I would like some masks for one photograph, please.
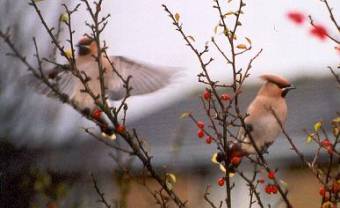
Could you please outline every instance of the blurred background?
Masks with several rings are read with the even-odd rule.
[[[71,108],[56,101],[37,94],[18,84],[18,78],[28,71],[18,60],[5,55],[10,49],[0,40],[0,207],[45,207],[49,206],[66,207],[102,207],[97,202],[98,197],[95,192],[90,174],[94,174],[106,197],[123,207],[157,207],[145,188],[121,172],[109,155],[112,150],[87,135],[80,128],[93,126]],[[219,20],[211,1],[198,1],[190,0],[175,2],[156,0],[132,0],[128,1],[104,1],[103,14],[111,13],[110,22],[103,36],[109,47],[109,54],[125,56],[157,65],[180,67],[185,73],[168,87],[149,95],[133,97],[129,101],[128,125],[137,129],[140,135],[146,140],[156,168],[162,172],[174,172],[179,180],[175,188],[183,198],[188,200],[191,207],[208,207],[202,197],[207,185],[211,184],[212,199],[221,200],[225,190],[217,186],[216,181],[222,174],[210,161],[211,155],[216,151],[214,145],[208,145],[196,137],[196,127],[190,120],[178,118],[184,112],[193,112],[199,119],[206,120],[202,111],[199,96],[205,88],[198,84],[196,76],[200,70],[199,63],[174,28],[166,14],[161,7],[162,2],[167,4],[171,10],[180,14],[186,32],[195,38],[195,45],[200,49],[213,36],[223,45],[221,35],[214,33],[214,28]],[[264,49],[263,53],[255,62],[241,100],[241,106],[244,110],[255,95],[262,81],[257,76],[268,72],[282,75],[288,78],[298,89],[287,96],[289,113],[286,129],[298,146],[307,155],[312,156],[314,146],[305,144],[306,135],[303,129],[310,129],[317,120],[331,121],[340,110],[340,90],[326,66],[338,66],[340,55],[334,51],[334,44],[328,41],[319,41],[308,34],[307,26],[297,26],[288,21],[286,15],[288,11],[297,10],[313,16],[316,21],[327,26],[331,34],[336,34],[330,23],[326,9],[322,7],[320,2],[285,0],[270,1],[260,0],[247,2],[239,36],[251,38],[254,50],[239,61],[239,67],[244,66],[247,62],[260,48]],[[37,37],[40,52],[47,57],[52,54],[50,40],[41,25],[36,14],[26,1],[2,0],[0,4],[0,29],[11,28],[12,39],[28,60],[34,63],[32,37]],[[315,207],[318,197],[319,186],[316,180],[304,169],[296,156],[289,148],[288,143],[283,136],[269,149],[268,159],[274,167],[280,168],[280,172],[288,184],[292,199],[298,207]],[[65,3],[70,6],[75,6],[78,1],[53,1],[46,0],[37,2],[49,25],[57,26],[63,10],[60,3]],[[216,59],[209,68],[213,76],[226,82],[231,80],[231,71],[213,49],[210,54]],[[76,31],[75,40],[89,31],[84,22],[90,20],[83,4],[75,15],[73,22]],[[244,208],[247,204],[247,187],[240,185],[234,191],[234,203]],[[123,163],[131,167],[137,177],[142,167],[137,159],[131,161],[123,158]],[[280,207],[280,201],[275,197],[269,197],[274,207]],[[340,1],[329,1],[336,11],[340,10]],[[314,201],[294,192],[316,197]],[[241,168],[246,171],[249,164],[242,164]],[[335,16],[339,20],[339,12],[334,12]],[[66,37],[62,36],[62,42],[66,43]],[[59,62],[66,61],[57,56]]]

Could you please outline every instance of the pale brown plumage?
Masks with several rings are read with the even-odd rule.
[[[287,106],[285,97],[288,91],[295,88],[289,81],[282,77],[277,75],[266,74],[260,77],[265,81],[258,93],[247,109],[248,116],[244,119],[248,130],[255,142],[257,147],[262,151],[266,150],[269,145],[272,144],[281,132],[281,128],[274,115],[276,115],[281,124],[284,125],[287,117]],[[238,136],[238,143],[232,148],[238,151],[241,151],[243,155],[252,154],[256,153],[254,146],[252,145],[249,137],[246,133],[245,128],[240,128]],[[240,148],[235,148],[236,146]]]
[[[131,95],[137,95],[151,93],[169,84],[171,78],[178,70],[168,67],[159,67],[153,66],[139,62],[120,56],[110,56],[109,58],[120,75],[126,80],[128,76],[132,76],[129,83],[132,89],[131,91]],[[93,98],[88,94],[83,92],[84,87],[80,80],[71,74],[67,69],[68,65],[65,65],[66,70],[61,67],[57,67],[47,72],[47,76],[52,82],[56,82],[61,91],[67,94],[72,101],[78,105],[82,109],[86,109],[92,111],[95,106]],[[101,90],[100,86],[98,64],[94,57],[97,57],[97,45],[95,41],[88,37],[83,37],[78,43],[78,55],[76,58],[76,65],[78,70],[85,73],[91,79],[88,83],[89,87],[93,93],[97,95],[101,94]],[[106,93],[111,100],[118,100],[123,98],[125,94],[125,89],[122,81],[113,70],[111,65],[107,59],[102,54],[101,61],[106,72],[104,74],[104,83],[107,88]],[[54,96],[52,91],[35,77],[29,75],[24,78],[25,82],[35,88],[38,92],[50,96]]]

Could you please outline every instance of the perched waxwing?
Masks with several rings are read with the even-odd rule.
[[[246,125],[247,130],[251,135],[259,150],[263,152],[272,144],[281,132],[281,127],[278,121],[283,125],[285,124],[287,116],[287,105],[285,97],[289,91],[296,88],[286,79],[278,75],[266,74],[260,77],[265,81],[254,99],[250,104],[247,110],[247,116],[244,121]],[[244,155],[255,154],[256,151],[249,138],[244,128],[240,128],[238,135],[237,142],[232,145],[231,150],[232,154],[239,154]]]
[[[101,62],[104,70],[104,84],[107,89],[105,93],[109,100],[120,100],[125,96],[126,90],[122,81],[112,67],[111,63],[124,80],[130,76],[129,87],[133,89],[130,92],[130,96],[151,93],[168,85],[175,74],[179,72],[178,69],[167,67],[160,67],[142,63],[122,56],[110,56],[108,60],[102,52]],[[82,111],[90,113],[97,109],[94,100],[88,93],[84,93],[84,87],[81,81],[71,73],[70,66],[66,64],[67,65],[60,65],[46,72],[46,76],[52,84],[56,84],[61,92],[65,93],[71,101],[77,105]],[[97,48],[98,50],[95,40],[88,36],[84,36],[79,41],[77,45],[76,67],[80,72],[88,77],[88,85],[90,90],[96,95],[101,95],[101,88],[99,78],[98,62],[96,61],[96,57],[98,57]],[[38,92],[51,97],[55,96],[51,89],[32,75],[26,75],[23,79],[24,83],[31,86]]]

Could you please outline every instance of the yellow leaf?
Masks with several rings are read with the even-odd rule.
[[[58,19],[62,22],[68,23],[67,22],[69,21],[69,17],[67,13],[64,13],[60,15],[60,19]]]
[[[186,118],[191,114],[189,112],[185,112],[180,115],[180,119]]]
[[[187,38],[193,41],[194,42],[195,42],[195,38],[194,40],[193,36],[187,36]]]
[[[247,37],[245,37],[246,41],[251,45],[252,44],[251,40]]]
[[[229,36],[229,34],[230,34],[228,30],[224,30],[224,35]]]
[[[247,46],[244,44],[240,44],[236,46],[238,49],[247,49]]]
[[[319,131],[322,125],[322,123],[323,122],[319,121],[315,123],[314,126],[314,130],[315,132]]]
[[[226,169],[224,165],[220,164],[219,167],[220,170],[224,173],[226,173]],[[230,172],[229,175],[229,177],[231,177],[235,176],[235,173],[234,172]]]
[[[231,11],[226,13],[222,16],[224,17],[235,14],[235,12]]]
[[[219,25],[216,25],[214,28],[214,33],[216,34],[218,31]]]
[[[235,33],[233,33],[232,38],[235,40],[237,40],[237,37]]]
[[[226,167],[225,169],[224,165],[220,164],[219,167],[221,171],[225,173],[226,171]]]
[[[66,53],[64,55],[68,58],[70,58],[68,59],[72,58],[72,50],[70,49],[68,49],[64,51]]]
[[[309,134],[306,139],[306,143],[309,143],[313,141],[313,139],[312,135]]]
[[[167,186],[169,190],[172,190],[177,180],[176,181],[176,177],[175,174],[171,173],[166,173],[165,182],[166,182],[166,186]]]
[[[333,118],[332,123],[340,123],[340,117],[338,117],[334,119]]]
[[[220,164],[219,163],[217,160],[217,153],[214,153],[211,158],[211,162],[216,164]]]
[[[103,138],[109,139],[112,140],[116,140],[116,138],[117,138],[115,134],[109,135],[103,132],[101,134]]]
[[[178,22],[180,18],[180,14],[178,12],[177,14],[176,12],[175,17],[176,22]]]

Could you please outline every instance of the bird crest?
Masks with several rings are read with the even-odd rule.
[[[289,86],[290,86],[290,84],[288,80],[280,76],[271,74],[267,74],[260,76],[260,78],[269,82],[273,83],[277,85],[281,88],[283,88]]]

